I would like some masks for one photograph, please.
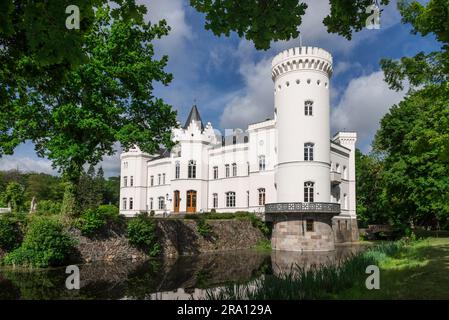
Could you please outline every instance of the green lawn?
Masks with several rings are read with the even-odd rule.
[[[417,242],[410,246],[403,248],[399,253],[392,257],[388,257],[380,263],[380,290],[367,290],[363,283],[358,286],[344,291],[335,296],[336,299],[449,299],[449,238],[429,238]]]

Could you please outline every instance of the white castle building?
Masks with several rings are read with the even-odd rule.
[[[218,212],[248,211],[265,214],[266,219],[273,222],[273,247],[283,249],[297,246],[313,250],[333,249],[334,240],[330,241],[330,232],[334,233],[336,241],[351,241],[358,238],[356,225],[355,158],[356,132],[339,132],[330,138],[330,79],[332,72],[332,56],[325,50],[314,47],[297,47],[279,53],[272,61],[272,79],[274,83],[274,97],[273,118],[261,122],[250,124],[246,130],[235,130],[223,136],[213,128],[210,122],[204,125],[197,107],[193,106],[184,126],[173,129],[174,148],[154,155],[146,154],[135,148],[121,154],[121,213],[127,216],[153,211],[156,215],[186,213],[208,212],[214,209]],[[301,234],[291,235],[301,230]]]

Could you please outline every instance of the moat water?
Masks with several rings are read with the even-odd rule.
[[[224,252],[185,257],[174,259],[156,259],[143,262],[121,261],[109,263],[103,262],[80,265],[80,290],[68,290],[65,285],[67,276],[65,267],[42,270],[32,270],[0,269],[0,300],[5,299],[184,299],[203,299],[207,297],[207,292],[230,284],[247,283],[267,275],[276,276],[284,272],[289,272],[293,266],[298,265],[306,268],[324,264],[336,264],[364,248],[359,245],[341,245],[331,252],[302,253],[277,251],[267,252],[260,252],[249,250]]]

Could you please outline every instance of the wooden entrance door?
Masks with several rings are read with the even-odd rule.
[[[173,196],[174,202],[174,211],[175,213],[179,213],[180,203],[180,193],[177,189],[175,192],[174,190],[174,198]]]
[[[186,209],[187,213],[192,213],[196,212],[197,193],[197,192],[193,190],[189,190],[187,191],[186,204]]]

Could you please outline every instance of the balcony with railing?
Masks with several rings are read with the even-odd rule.
[[[336,203],[314,202],[290,202],[286,203],[271,203],[265,205],[265,214],[288,213],[325,213],[337,215],[340,214],[340,204]]]

